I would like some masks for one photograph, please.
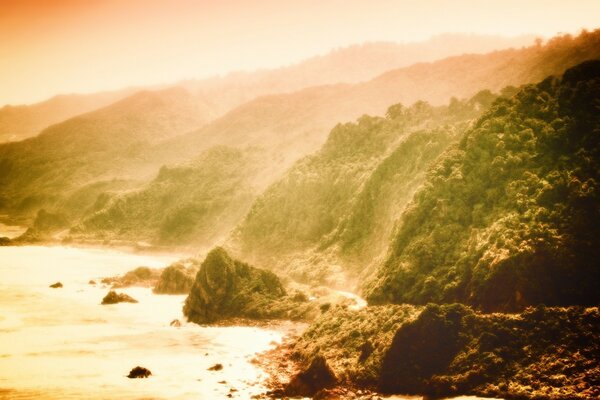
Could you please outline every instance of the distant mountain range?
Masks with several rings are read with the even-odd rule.
[[[328,54],[312,58],[286,67],[249,72],[236,72],[225,76],[199,80],[184,81],[170,86],[182,86],[199,98],[199,102],[203,102],[209,105],[203,117],[209,119],[223,114],[233,108],[260,95],[293,91],[312,86],[342,82],[351,83],[366,80],[391,69],[409,65],[416,62],[429,61],[461,53],[479,53],[509,47],[519,47],[531,44],[534,37],[528,35],[511,38],[491,36],[447,34],[434,37],[426,42],[401,44],[393,43],[370,43],[337,49]],[[140,89],[131,88],[115,91],[90,94],[79,94],[59,95],[43,102],[30,105],[6,105],[0,109],[0,143],[10,141],[18,141],[38,134],[42,129],[70,118],[108,105],[132,94]],[[158,90],[149,86],[148,90]]]

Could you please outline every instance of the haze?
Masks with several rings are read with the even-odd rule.
[[[365,1],[300,1],[296,2],[269,0],[180,1],[176,3],[162,0],[103,1],[47,0],[2,0],[0,8],[0,104],[15,104],[39,101],[59,93],[100,91],[135,85],[151,85],[210,76],[236,70],[248,70],[286,65],[317,54],[325,53],[334,48],[367,41],[419,41],[444,32],[457,32],[511,36],[533,33],[546,37],[562,32],[576,33],[582,28],[594,28],[600,14],[600,1],[578,1],[576,6],[566,8],[563,1],[507,1],[485,2],[464,0],[451,2],[431,0],[415,2],[381,0]]]

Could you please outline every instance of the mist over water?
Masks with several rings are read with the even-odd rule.
[[[118,289],[139,300],[138,304],[99,305],[109,289],[100,285],[89,285],[89,279],[99,282],[101,277],[121,274],[138,266],[161,267],[175,260],[175,256],[135,255],[117,251],[63,247],[26,246],[0,248],[0,374],[0,398],[137,398],[141,397],[164,398],[205,398],[224,397],[234,388],[235,397],[246,398],[265,389],[258,383],[265,377],[250,361],[256,353],[266,350],[282,339],[283,331],[251,327],[205,327],[184,323],[181,328],[170,327],[170,322],[175,319],[184,320],[181,310],[185,295],[153,295],[150,288],[134,288]],[[127,379],[126,374],[137,365],[150,369],[153,375],[147,379]],[[220,371],[206,371],[217,362],[225,367]],[[59,280],[64,288],[52,289],[47,286]]]

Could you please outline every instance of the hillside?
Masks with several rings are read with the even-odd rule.
[[[28,105],[6,105],[0,108],[0,143],[12,141],[19,141],[36,135],[45,128],[75,116],[82,114],[104,107],[121,99],[133,93],[134,89],[125,89],[120,91],[96,93],[87,95],[60,95],[39,103]]]
[[[183,89],[171,89],[157,92],[140,92],[102,109],[73,118],[45,129],[40,135],[21,142],[0,145],[0,209],[9,210],[16,214],[34,211],[41,206],[59,206],[69,192],[91,183],[116,178],[137,179],[154,170],[146,171],[139,169],[128,175],[123,172],[122,162],[153,163],[141,156],[142,150],[167,138],[189,130],[205,122],[205,113],[201,112],[203,105]]]
[[[81,239],[144,241],[157,245],[183,246],[190,244],[209,246],[227,234],[232,227],[244,216],[256,194],[257,190],[252,181],[261,168],[261,153],[250,150],[244,151],[223,147],[216,147],[208,150],[188,164],[174,167],[162,167],[156,177],[150,182],[137,190],[120,194],[106,200],[102,208],[90,214],[77,226],[71,230],[71,237]]]
[[[296,91],[308,87],[342,82],[353,83],[368,80],[391,69],[407,66],[417,62],[426,62],[462,53],[482,53],[504,48],[526,46],[533,42],[533,36],[504,37],[477,35],[444,34],[434,37],[426,41],[413,43],[394,43],[378,42],[349,46],[284,67],[247,72],[235,72],[224,76],[179,82],[168,86],[173,87],[182,86],[196,97],[203,99],[210,105],[212,118],[223,114],[235,107],[262,95]],[[45,101],[28,105],[6,105],[0,108],[0,143],[19,141],[39,134],[43,129],[71,118],[109,105],[134,93],[135,89],[122,89],[124,90],[89,94],[75,94],[59,95]]]
[[[355,84],[340,84],[311,87],[295,92],[263,96],[241,105],[203,128],[172,140],[155,153],[152,157],[162,158],[165,151],[189,156],[199,147],[219,144],[264,146],[284,157],[284,168],[304,155],[317,151],[325,141],[331,128],[341,121],[352,121],[365,114],[382,116],[390,105],[398,103],[409,105],[417,101],[426,101],[433,105],[447,104],[452,97],[460,99],[469,98],[482,90],[489,89],[497,93],[507,87],[536,82],[551,74],[560,74],[566,69],[586,60],[600,58],[600,30],[592,32],[585,32],[574,38],[568,35],[554,38],[544,45],[536,45],[524,48],[503,50],[485,54],[468,54],[394,70],[366,82]],[[165,162],[174,162],[165,157]]]
[[[510,99],[499,99],[461,140],[457,145],[449,149],[429,173],[426,181],[402,216],[387,260],[380,267],[376,278],[366,285],[365,292],[370,303],[395,303],[462,302],[486,310],[518,310],[528,305],[596,305],[600,299],[596,286],[600,276],[594,260],[598,259],[600,218],[598,193],[600,149],[598,134],[600,127],[600,61],[589,61],[566,71],[561,78],[548,78],[539,84],[526,86]]]
[[[454,140],[465,130],[469,120],[477,116],[495,97],[489,92],[483,92],[471,100],[462,102],[455,100],[448,107],[433,107],[421,101],[408,109],[399,104],[389,108],[386,118],[363,116],[355,123],[340,124],[333,129],[321,150],[298,161],[281,179],[266,190],[254,203],[250,211],[233,236],[229,246],[245,258],[277,270],[282,269],[300,281],[338,285],[346,285],[346,278],[366,273],[370,262],[383,253],[397,214],[423,180],[425,171],[431,162]]]
[[[430,62],[454,55],[465,54],[485,53],[500,49],[511,48],[519,48],[533,44],[534,36],[503,37],[489,35],[441,34],[424,41],[411,43],[372,42],[335,49],[326,54],[313,57],[281,68],[260,70],[249,72],[236,72],[220,77],[194,81],[185,81],[180,83],[189,90],[212,100],[216,104],[239,105],[259,96],[297,91],[309,87],[340,83],[356,83],[369,80],[387,71],[411,65],[418,62]]]

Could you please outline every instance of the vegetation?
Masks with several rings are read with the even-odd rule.
[[[542,306],[528,309],[521,314],[476,314],[468,307],[455,304],[442,306],[428,305],[417,319],[404,325],[398,330],[384,359],[379,384],[380,389],[389,392],[428,394],[434,396],[450,396],[458,394],[470,394],[489,397],[551,399],[596,398],[600,395],[599,382],[600,366],[596,355],[600,350],[597,340],[600,324],[600,314],[598,308],[547,308]]]
[[[117,239],[134,241],[143,240],[156,244],[169,245],[181,245],[192,243],[209,245],[228,232],[243,216],[255,195],[250,179],[254,177],[258,166],[257,153],[247,152],[225,147],[216,147],[207,151],[187,165],[172,167],[162,167],[153,181],[136,191],[127,193],[107,199],[103,207],[83,220],[81,224],[71,230],[71,236],[109,240]]]
[[[481,314],[464,305],[457,304],[437,305],[431,304],[425,307],[402,305],[371,306],[358,312],[338,307],[321,316],[294,344],[294,354],[302,360],[310,360],[319,357],[323,358],[345,385],[390,393],[417,394],[438,397],[462,395],[472,395],[488,397],[552,399],[595,398],[599,395],[600,369],[596,355],[600,349],[596,339],[600,332],[600,313],[597,307],[548,308],[543,306],[529,308],[520,314]]]
[[[305,296],[288,295],[278,277],[272,272],[256,268],[232,258],[221,248],[217,247],[209,252],[201,266],[191,290],[185,302],[183,311],[189,321],[201,324],[213,323],[220,320],[235,317],[255,319],[305,319],[309,313],[315,313],[315,306],[309,302]]]
[[[355,275],[366,271],[365,264],[384,253],[395,219],[424,178],[424,172],[442,151],[465,130],[470,120],[476,116],[496,98],[490,91],[483,91],[468,101],[453,99],[448,107],[434,107],[424,102],[418,102],[408,108],[398,104],[389,108],[385,118],[364,116],[356,122],[336,126],[320,151],[297,162],[282,179],[271,186],[255,202],[234,236],[233,247],[247,258],[286,273],[301,281],[316,283],[335,283],[335,266],[343,265],[342,274],[349,272]]]
[[[393,337],[400,326],[415,319],[421,311],[419,307],[408,305],[387,305],[385,306],[372,306],[357,311],[338,306],[330,309],[319,317],[303,334],[294,344],[293,350],[296,357],[305,360],[310,360],[318,356],[323,356],[338,378],[344,383],[362,386],[371,386],[379,379],[384,356],[390,347]]]
[[[111,285],[112,288],[123,288],[133,286],[154,286],[162,272],[160,269],[154,269],[142,266],[129,271],[122,276],[104,278],[100,281],[104,284]]]
[[[596,288],[600,273],[593,260],[598,259],[600,218],[598,193],[600,149],[598,131],[600,127],[600,61],[589,61],[566,71],[562,78],[549,78],[537,85],[526,86],[510,99],[499,99],[458,143],[446,152],[443,157],[429,172],[425,183],[401,217],[401,224],[394,238],[389,257],[379,270],[377,277],[367,285],[366,292],[370,303],[389,302],[423,304],[430,302],[446,303],[456,301],[474,305],[484,310],[516,310],[542,303],[549,305],[597,305],[600,299]]]
[[[195,259],[191,258],[189,259],[176,262],[170,265],[163,270],[153,290],[157,294],[188,294],[190,291],[193,285],[195,277],[200,267],[200,262]]]

